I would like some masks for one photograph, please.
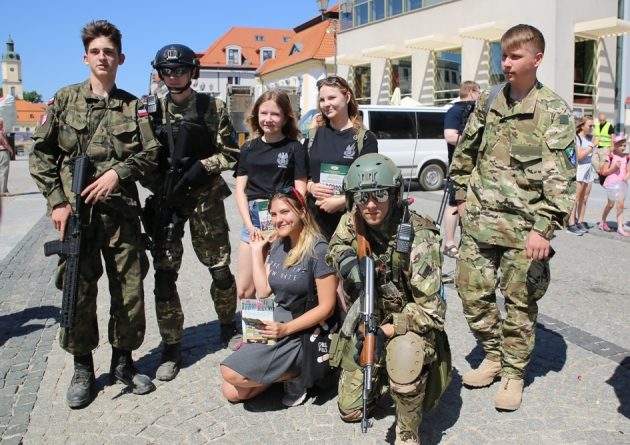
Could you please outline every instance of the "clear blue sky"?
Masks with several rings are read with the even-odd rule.
[[[126,56],[126,62],[118,70],[117,85],[139,96],[147,92],[151,69],[150,62],[159,48],[169,43],[182,43],[197,51],[204,51],[219,37],[234,26],[276,28],[292,28],[319,14],[315,0],[179,0],[125,0],[36,0],[30,2],[2,1],[2,25],[0,29],[0,47],[2,52],[6,51],[6,42],[10,34],[22,61],[22,78],[25,91],[37,90],[47,101],[59,87],[85,80],[88,76],[88,70],[82,59],[84,51],[80,38],[80,29],[88,22],[95,19],[107,19],[118,27],[123,35],[123,52]],[[336,4],[338,0],[330,0],[330,5]]]

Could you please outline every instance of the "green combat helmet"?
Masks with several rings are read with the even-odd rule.
[[[346,198],[346,209],[351,210],[353,203],[353,193],[359,191],[371,191],[383,189],[395,189],[396,193],[395,202],[398,207],[402,204],[403,194],[403,181],[402,174],[400,170],[390,158],[378,153],[370,153],[359,157],[350,166],[348,172],[343,181],[343,188]]]

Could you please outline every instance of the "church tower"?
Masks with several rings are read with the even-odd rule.
[[[14,43],[10,36],[9,39],[6,43],[6,51],[2,53],[2,60],[1,64],[2,68],[2,87],[4,96],[11,95],[18,99],[23,99],[23,88],[21,72],[21,62],[19,54],[14,51]]]

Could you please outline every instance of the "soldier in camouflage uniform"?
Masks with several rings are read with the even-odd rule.
[[[377,337],[377,354],[381,359],[376,364],[373,388],[367,409],[372,409],[388,383],[396,407],[397,443],[419,443],[418,429],[420,425],[429,369],[436,360],[436,338],[445,335],[443,331],[446,304],[442,296],[440,239],[439,231],[433,222],[412,212],[404,211],[402,174],[390,159],[380,154],[366,154],[353,162],[343,182],[348,207],[353,209],[344,214],[329,244],[327,262],[340,273],[349,300],[345,303],[350,308],[341,335],[352,335],[342,341],[341,375],[338,390],[338,408],[343,421],[357,421],[361,419],[363,404],[363,370],[352,358],[357,344],[355,307],[364,285],[358,262],[357,234],[356,223],[363,225],[366,238],[370,244],[375,265],[376,309],[376,323],[379,327]],[[397,229],[404,216],[413,229],[413,241],[408,252],[396,251]],[[410,355],[415,355],[418,359],[410,360]]]
[[[503,55],[502,64],[508,83],[482,94],[475,112],[471,114],[449,171],[457,189],[456,196],[463,225],[463,232],[456,272],[456,283],[469,326],[484,348],[485,358],[478,368],[463,375],[463,384],[473,387],[488,386],[501,376],[501,383],[495,399],[495,407],[500,410],[517,410],[521,405],[524,374],[534,346],[538,300],[544,295],[550,280],[549,259],[553,251],[549,244],[555,230],[562,227],[564,218],[571,211],[575,194],[575,169],[570,160],[574,142],[574,125],[571,110],[559,96],[536,80],[536,71],[542,60],[544,51],[544,39],[540,31],[528,25],[517,25],[506,32],[501,39]],[[506,316],[502,318],[496,303],[495,289],[498,284],[505,299]]]
[[[172,139],[175,145],[183,143],[178,138],[185,137],[181,127],[184,122],[200,125],[207,134],[200,138],[195,133],[189,134],[184,144],[189,151],[185,155],[193,161],[174,188],[178,203],[175,209],[180,216],[175,228],[172,240],[162,245],[154,245],[152,252],[155,275],[155,291],[157,320],[164,345],[161,364],[155,376],[160,380],[172,380],[178,374],[181,357],[181,340],[183,332],[184,316],[176,284],[183,254],[182,240],[185,222],[189,219],[193,247],[198,258],[209,269],[212,279],[210,291],[220,323],[221,336],[224,346],[237,335],[235,322],[236,302],[236,284],[229,267],[231,250],[228,234],[229,230],[223,200],[232,193],[219,173],[234,167],[235,161],[225,153],[224,148],[232,146],[230,121],[223,102],[219,99],[197,93],[191,87],[191,81],[199,76],[199,62],[192,50],[184,45],[172,44],[159,49],[152,64],[170,92],[158,101],[155,110],[149,109],[154,129],[163,146],[159,169],[152,175],[141,182],[157,195],[163,194],[166,174],[170,166],[170,150],[167,117],[170,121]],[[191,148],[204,143],[209,150],[202,155]]]
[[[95,174],[82,194],[85,201],[82,217],[83,226],[81,250],[79,287],[73,328],[61,328],[60,341],[62,348],[74,355],[74,375],[66,396],[68,405],[74,409],[89,404],[94,380],[94,368],[91,351],[98,346],[99,338],[96,309],[97,283],[103,272],[101,253],[107,270],[111,303],[108,337],[113,349],[110,376],[124,383],[136,394],[144,394],[156,389],[149,378],[136,372],[130,353],[141,345],[145,332],[143,279],[148,270],[148,261],[141,238],[139,214],[140,208],[135,181],[156,167],[159,144],[152,132],[146,110],[134,96],[116,87],[115,80],[117,68],[125,60],[121,50],[121,33],[115,26],[105,21],[95,21],[85,26],[81,32],[86,54],[83,58],[90,70],[89,81],[64,87],[56,93],[35,133],[29,166],[32,177],[47,200],[49,214],[62,239],[75,202],[75,196],[71,191],[73,158],[85,152],[95,168]],[[57,284],[61,290],[64,262],[60,261]]]

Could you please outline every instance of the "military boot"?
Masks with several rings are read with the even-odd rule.
[[[92,353],[82,356],[74,356],[74,374],[66,394],[66,398],[68,406],[74,409],[83,407],[90,403],[92,396],[92,390],[95,380]]]
[[[110,370],[110,378],[112,382],[119,381],[126,385],[134,394],[143,395],[155,390],[155,387],[148,376],[138,373],[133,363],[131,355],[131,351],[124,351],[114,347],[112,349],[112,360]]]
[[[163,381],[169,381],[174,379],[179,372],[181,360],[181,343],[178,343],[172,344],[164,344],[164,347],[161,359],[161,363],[156,372],[156,379]]]
[[[235,352],[238,349],[242,341],[242,336],[237,330],[235,321],[229,324],[220,324],[220,330],[221,340],[223,347],[227,347]]]
[[[462,381],[464,385],[472,387],[483,387],[491,385],[499,375],[501,371],[501,363],[497,361],[492,361],[486,358],[482,362],[479,367],[466,373],[462,377]]]
[[[501,379],[500,385],[495,397],[495,406],[497,410],[512,411],[518,410],[521,406],[524,383],[524,379],[511,379],[503,376]]]
[[[399,427],[396,427],[396,436],[395,445],[420,445],[419,436],[409,431],[400,431]]]

